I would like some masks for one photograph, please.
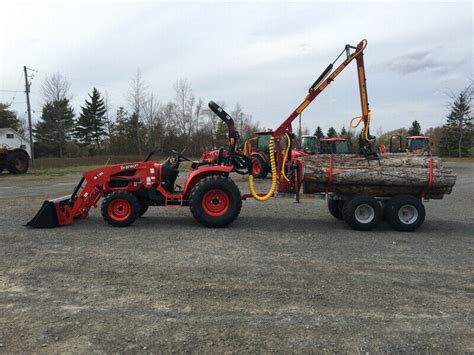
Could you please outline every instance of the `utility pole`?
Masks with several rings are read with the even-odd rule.
[[[25,88],[26,97],[27,103],[27,113],[28,115],[29,133],[30,149],[32,166],[34,167],[34,146],[32,130],[31,108],[30,103],[30,96],[29,98],[30,90],[30,83],[28,80],[28,75],[27,70],[29,69],[25,66],[24,66]]]
[[[244,134],[243,133],[243,112],[240,112],[240,135]]]

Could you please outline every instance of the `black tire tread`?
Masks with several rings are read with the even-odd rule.
[[[329,211],[332,216],[339,220],[343,220],[343,216],[342,211],[344,204],[345,201],[339,200],[328,200],[327,202]]]
[[[380,222],[382,215],[382,208],[379,203],[375,198],[368,196],[356,196],[349,200],[345,202],[344,206],[342,210],[342,214],[345,222],[354,230],[367,231],[371,230]],[[370,223],[364,224],[361,223],[356,220],[354,213],[357,206],[364,203],[371,205],[374,210],[375,214],[374,218]]]
[[[402,232],[410,232],[415,230],[421,226],[425,220],[426,214],[425,208],[420,198],[410,195],[398,195],[393,198],[387,203],[385,207],[385,211],[384,215],[387,222],[394,230]],[[398,211],[402,206],[407,204],[410,204],[416,207],[418,211],[418,218],[414,224],[408,225],[404,224],[399,221],[398,215]]]
[[[266,178],[269,172],[270,168],[269,166],[260,156],[256,155],[252,158],[252,164],[253,166],[253,161],[256,160],[258,161],[261,168],[260,173],[256,175],[255,175],[252,170],[252,176],[253,174],[254,178],[262,179]]]
[[[12,174],[22,174],[27,172],[29,167],[29,157],[28,155],[25,151],[21,150],[16,150],[8,153],[6,159],[6,167],[8,171]],[[19,171],[16,167],[16,159],[18,159],[19,158],[23,160],[24,160],[25,164],[26,167],[24,171]]]
[[[236,184],[230,178],[218,175],[212,175],[201,179],[193,188],[192,192],[191,192],[189,201],[190,210],[193,216],[198,222],[207,227],[217,228],[221,228],[226,226],[233,222],[237,218],[240,213],[242,206],[241,194]],[[209,218],[202,209],[200,197],[209,189],[219,187],[226,189],[231,194],[231,213],[217,218]],[[232,208],[232,204],[236,205]]]

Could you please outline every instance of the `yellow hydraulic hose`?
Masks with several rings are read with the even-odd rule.
[[[364,126],[363,130],[362,131],[363,137],[366,141],[370,142],[373,141],[369,139],[368,135],[370,124],[370,113],[369,111],[367,122]],[[354,129],[358,127],[362,121],[362,116],[356,116],[350,120],[350,124],[349,127]],[[359,121],[358,122],[354,124],[353,121],[357,119],[359,119]]]
[[[291,139],[288,133],[285,132],[286,141],[287,141],[284,153],[283,164],[282,162],[281,173],[281,177],[285,179],[288,183],[289,180],[287,176],[286,177],[285,168],[289,150],[291,149]]]
[[[277,184],[277,172],[275,159],[274,138],[272,135],[269,142],[269,147],[270,163],[272,175],[272,183],[270,189],[267,194],[263,196],[259,196],[255,191],[254,186],[254,178],[252,174],[249,174],[249,178],[248,183],[250,192],[254,199],[258,201],[263,202],[267,200],[272,197],[275,191]]]

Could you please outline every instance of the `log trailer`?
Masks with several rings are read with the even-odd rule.
[[[185,181],[183,189],[175,184],[181,162],[188,159],[181,152],[170,151],[170,157],[163,162],[150,161],[152,153],[142,162],[128,163],[94,169],[86,172],[72,194],[58,199],[45,201],[40,210],[28,225],[34,227],[52,227],[72,224],[75,219],[86,217],[91,207],[96,207],[102,197],[101,211],[103,217],[111,226],[122,227],[130,225],[151,206],[180,207],[188,206],[196,220],[206,227],[224,227],[233,222],[240,213],[242,201],[251,198],[262,202],[274,197],[294,197],[298,203],[302,197],[326,199],[331,213],[337,218],[342,218],[352,228],[358,230],[371,230],[380,221],[384,210],[387,221],[395,229],[401,231],[412,231],[424,223],[425,211],[422,200],[426,195],[433,178],[428,183],[427,188],[414,195],[384,196],[372,196],[365,194],[352,194],[348,195],[331,192],[331,178],[323,191],[307,194],[302,191],[303,182],[303,158],[292,158],[292,123],[298,116],[352,61],[356,61],[362,113],[354,119],[363,124],[361,133],[362,151],[368,163],[377,163],[378,156],[373,147],[374,137],[369,134],[370,114],[367,95],[363,53],[368,41],[363,40],[356,46],[347,45],[334,61],[330,64],[310,87],[304,100],[284,121],[279,127],[269,133],[269,157],[272,174],[272,183],[268,192],[262,193],[255,191],[250,159],[235,148],[238,136],[233,119],[212,100],[209,104],[210,109],[227,124],[229,135],[229,146],[226,152],[221,149],[215,160],[208,164],[196,165]],[[248,174],[249,194],[242,195],[230,175],[234,172]],[[334,69],[335,64],[345,53],[345,59]],[[330,164],[330,176],[332,176],[332,164]],[[330,163],[332,155],[327,155]]]

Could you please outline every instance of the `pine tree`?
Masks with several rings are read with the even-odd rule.
[[[75,132],[77,137],[81,141],[87,144],[95,144],[98,150],[100,150],[100,145],[103,139],[106,135],[106,110],[104,100],[97,89],[93,88],[92,94],[89,94],[90,101],[85,100],[85,106],[80,107],[82,111],[77,122],[77,124]]]
[[[418,121],[416,120],[414,121],[413,121],[411,126],[408,131],[408,135],[411,136],[417,136],[421,135],[421,127]]]
[[[316,136],[318,140],[318,141],[323,138],[325,137],[323,132],[320,126],[317,126],[316,130],[315,131],[314,136]]]
[[[65,142],[71,140],[74,122],[74,111],[70,104],[69,100],[67,98],[51,102],[47,102],[42,109],[42,116],[35,126],[34,131],[38,147],[38,155],[58,156],[62,158],[64,149]]]
[[[473,129],[473,118],[471,115],[472,91],[470,87],[468,87],[457,96],[450,105],[451,110],[447,117],[447,123],[443,126],[444,130],[440,142],[440,151],[441,155],[456,156],[458,157],[469,156],[469,148],[472,143]]]
[[[343,125],[341,129],[340,136],[343,138],[347,138],[348,132],[345,127],[345,125]]]
[[[16,112],[10,110],[10,104],[0,103],[0,128],[11,128],[16,131],[20,133],[24,133],[23,132],[19,132],[22,130],[21,123],[17,116]]]
[[[337,137],[337,132],[334,127],[331,126],[328,131],[327,133],[327,137],[329,138],[333,138]]]

